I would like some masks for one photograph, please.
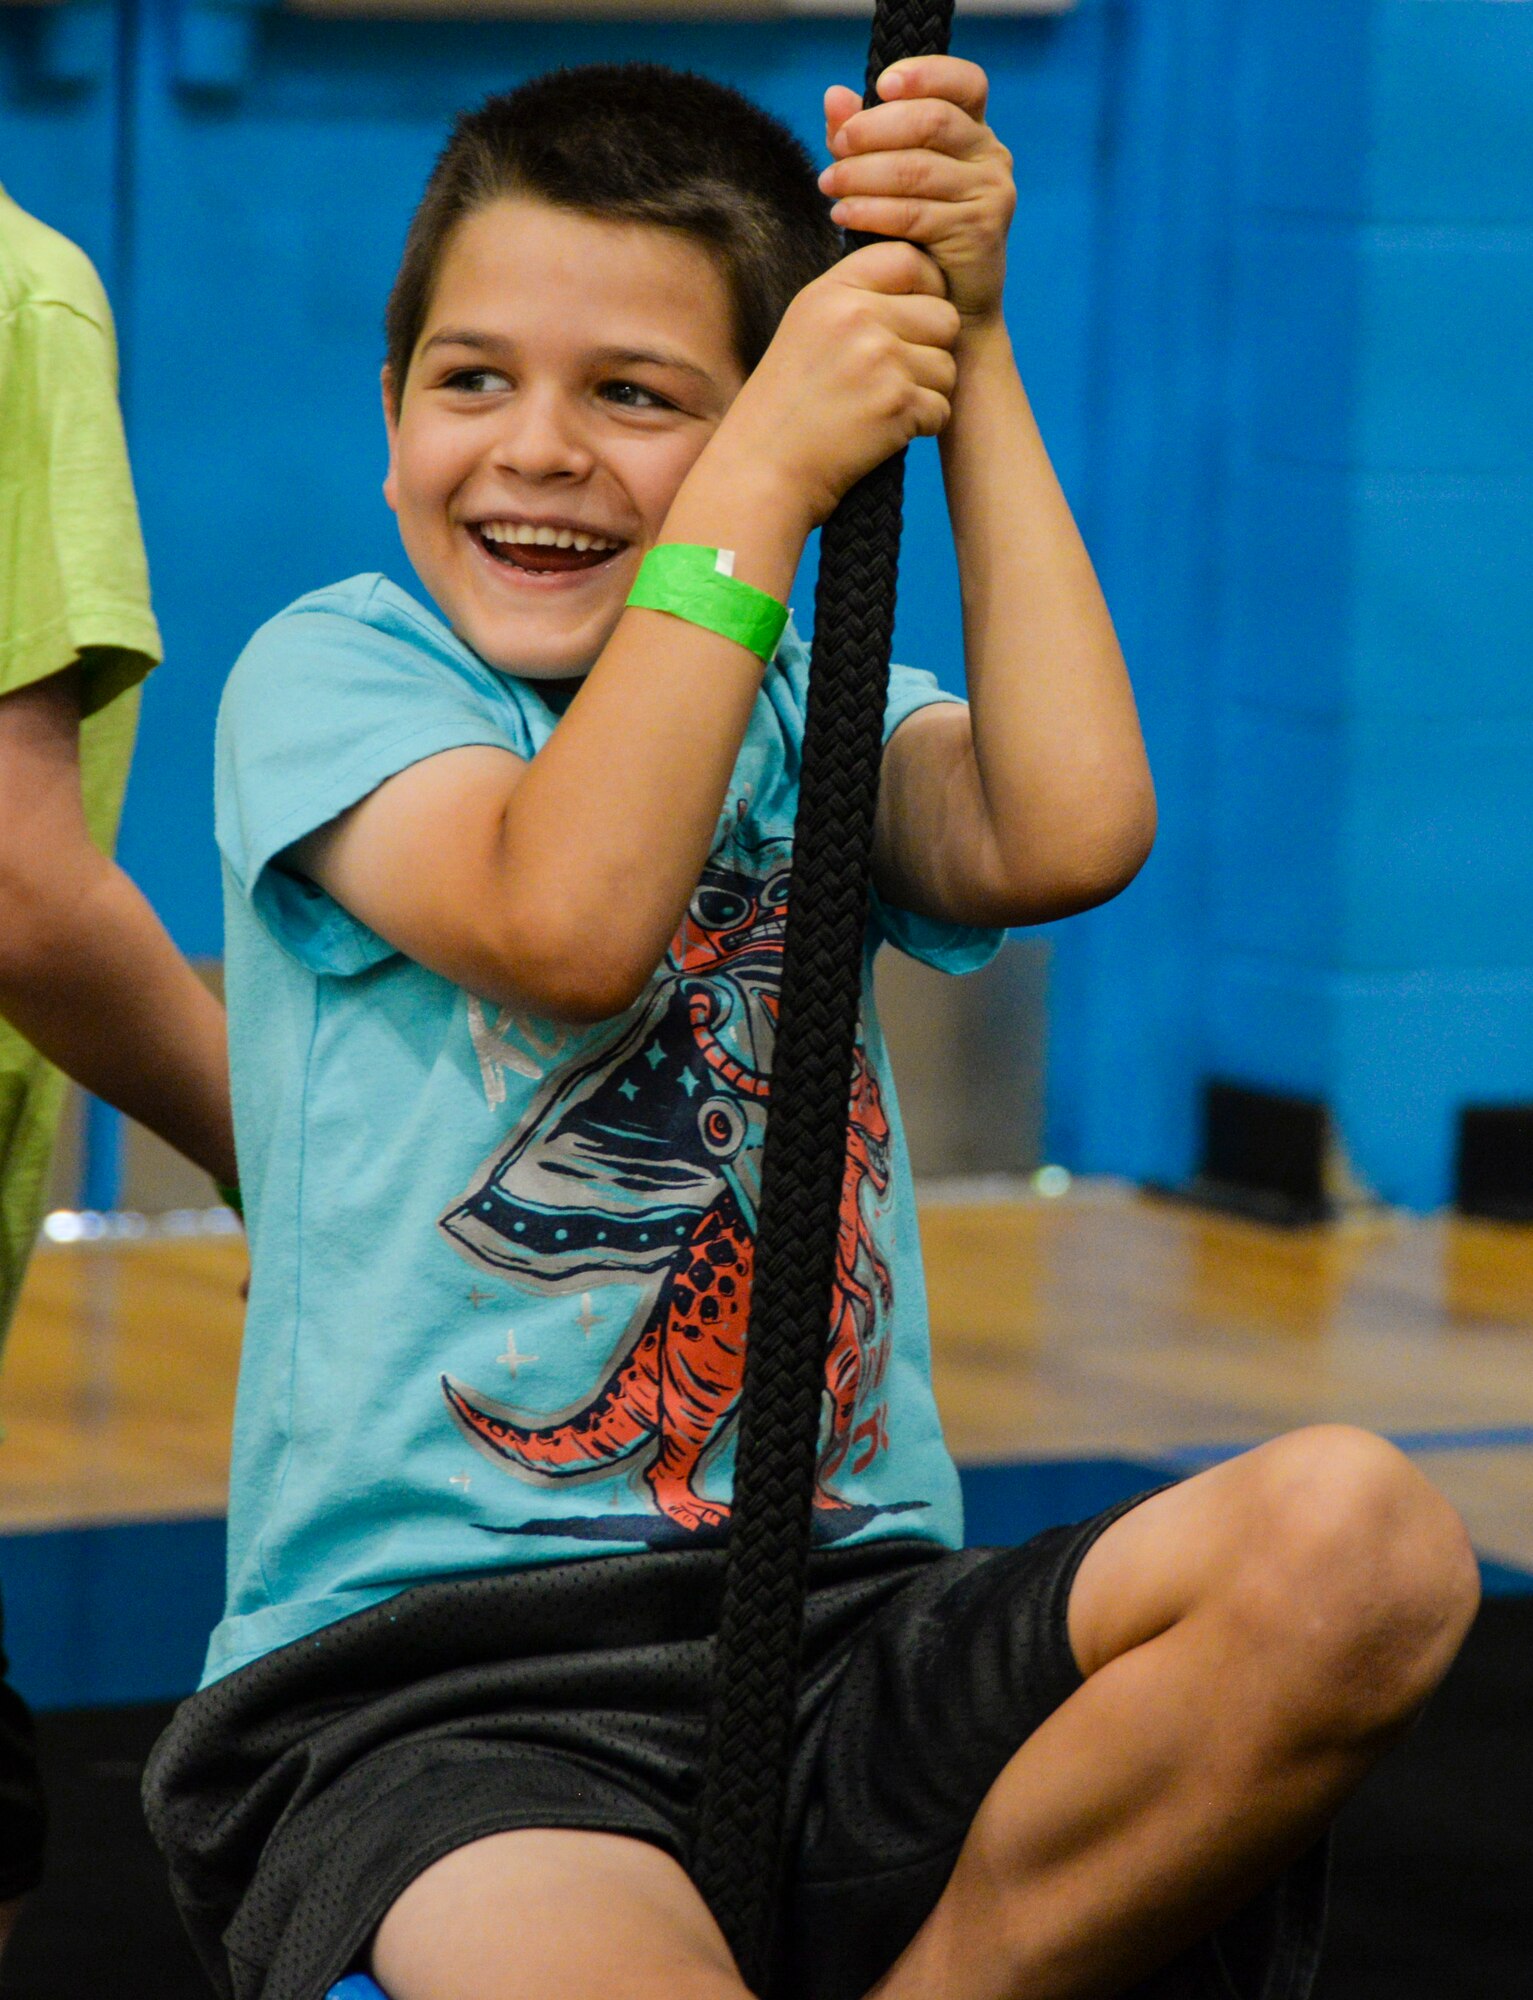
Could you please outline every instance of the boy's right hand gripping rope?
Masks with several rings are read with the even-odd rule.
[[[715,1660],[709,1745],[691,1863],[692,1876],[726,1935],[747,1986],[762,1995],[772,1980],[776,1914],[783,1890],[785,1817],[855,1040],[859,1015],[872,835],[883,736],[901,523],[903,454],[898,454],[851,489],[823,531],[781,995],[758,1224],[754,1281],[728,1558]],[[893,60],[947,50],[954,0],[877,0],[864,102],[874,104],[876,79]]]

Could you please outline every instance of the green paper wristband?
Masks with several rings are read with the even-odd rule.
[[[215,1190],[226,1207],[230,1209],[243,1221],[244,1213],[240,1191],[237,1187],[214,1182]]]
[[[733,552],[693,544],[658,544],[645,555],[627,601],[629,605],[664,612],[710,630],[740,644],[764,661],[773,655],[788,618],[788,608],[768,594],[733,577]]]

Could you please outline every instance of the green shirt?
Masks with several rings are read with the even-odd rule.
[[[80,662],[85,716],[81,737],[81,779],[92,838],[108,851],[114,839],[135,735],[138,684],[161,655],[117,397],[117,354],[110,308],[96,273],[81,250],[19,208],[0,188],[0,698]],[[8,1327],[40,1218],[65,1081],[13,1029],[0,1020],[0,1340]]]

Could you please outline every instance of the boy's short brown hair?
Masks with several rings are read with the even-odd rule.
[[[457,120],[412,221],[385,317],[387,359],[396,407],[430,307],[443,254],[458,223],[502,196],[529,196],[578,213],[674,230],[701,242],[717,259],[733,304],[736,353],[747,372],[760,360],[792,296],[836,260],[842,247],[808,153],[786,126],[738,92],[703,77],[649,63],[559,69],[490,99]]]

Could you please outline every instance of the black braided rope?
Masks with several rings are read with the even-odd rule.
[[[823,530],[778,1029],[774,1054],[728,1562],[716,1649],[709,1745],[691,1871],[727,1937],[747,1986],[760,1995],[770,1983],[782,1876],[787,1778],[795,1707],[855,1040],[860,1007],[871,848],[893,627],[903,488],[903,454],[896,455],[852,488]],[[864,100],[873,103],[876,78],[893,60],[947,49],[954,0],[877,0]]]

